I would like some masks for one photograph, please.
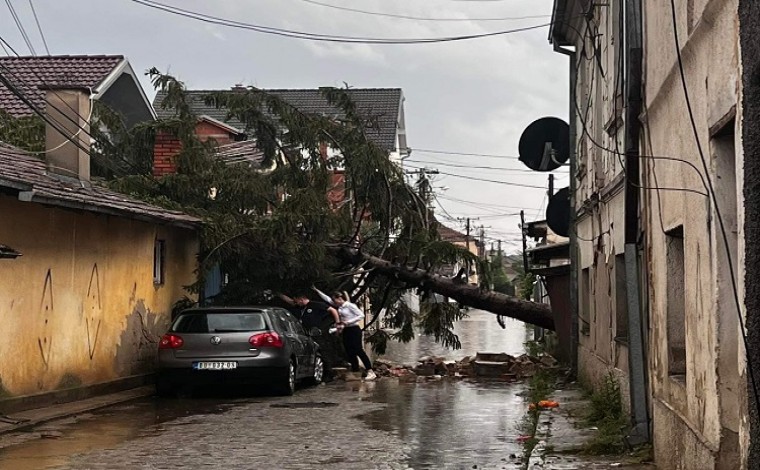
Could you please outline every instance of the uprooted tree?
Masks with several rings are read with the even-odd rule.
[[[324,98],[339,111],[340,117],[306,114],[266,91],[251,87],[244,91],[216,92],[205,97],[206,102],[227,110],[229,117],[241,121],[263,155],[259,165],[231,164],[217,157],[214,142],[202,142],[194,133],[197,120],[182,83],[153,69],[149,73],[156,88],[166,93],[161,106],[173,111],[173,117],[127,130],[114,114],[100,106],[94,115],[102,122],[92,129],[108,128],[108,132],[95,134],[94,161],[113,188],[155,203],[196,215],[204,219],[198,284],[190,288],[199,291],[204,273],[212,266],[221,266],[230,281],[212,303],[246,303],[266,301],[271,292],[303,292],[311,286],[348,291],[354,298],[367,294],[372,305],[371,322],[375,323],[382,309],[384,329],[377,329],[369,339],[377,350],[382,351],[390,338],[405,341],[412,339],[416,328],[448,346],[460,347],[452,325],[467,314],[462,306],[474,307],[549,329],[554,329],[549,307],[489,291],[489,265],[465,249],[441,240],[428,202],[405,181],[402,170],[368,136],[377,120],[356,107],[346,89],[323,88]],[[176,159],[176,173],[157,178],[151,176],[152,138],[157,132],[173,134],[182,144]],[[435,274],[443,266],[458,263],[478,266],[480,286],[473,286]],[[336,202],[333,172],[339,169],[344,173],[344,198]],[[411,291],[420,295],[422,309],[415,313],[406,302]],[[435,292],[458,303],[426,301]],[[323,150],[325,145],[336,151],[329,159]]]

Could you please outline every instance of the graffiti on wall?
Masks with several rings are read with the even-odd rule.
[[[43,334],[38,339],[38,344],[41,357],[46,368],[48,368],[52,349],[52,341],[51,328],[49,324],[54,311],[53,284],[51,269],[48,269],[45,278],[44,285],[40,302],[39,314],[44,320]]]
[[[88,344],[88,354],[91,361],[93,360],[97,346],[102,320],[102,307],[99,272],[97,263],[95,263],[92,268],[90,279],[85,300],[84,313],[85,311],[85,322]]]

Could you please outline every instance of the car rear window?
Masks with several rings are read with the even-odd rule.
[[[232,312],[228,313],[208,312],[190,312],[180,314],[174,322],[171,329],[172,332],[183,333],[210,333],[241,332],[262,331],[267,329],[265,319],[261,312]]]

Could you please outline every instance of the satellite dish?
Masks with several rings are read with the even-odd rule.
[[[546,172],[556,170],[569,159],[570,148],[569,135],[569,125],[561,119],[554,117],[544,117],[533,122],[525,129],[519,140],[519,160],[532,170]]]
[[[547,224],[552,231],[558,235],[565,237],[569,236],[570,216],[570,209],[569,188],[567,187],[560,190],[549,199],[546,212],[546,218]]]

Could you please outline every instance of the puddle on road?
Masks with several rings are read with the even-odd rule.
[[[191,415],[224,413],[235,405],[224,403],[211,399],[189,400],[185,399],[169,400],[162,400],[151,398],[80,415],[73,419],[69,418],[41,425],[29,431],[2,437],[23,442],[0,449],[0,469],[27,470],[37,470],[54,468],[66,465],[71,455],[99,449],[112,448],[127,440],[162,432],[164,427],[189,424],[185,422],[169,424],[172,420]]]
[[[518,428],[526,410],[526,404],[521,394],[525,389],[525,385],[494,382],[443,381],[406,384],[386,379],[375,383],[368,394],[370,400],[387,404],[387,408],[360,417],[369,427],[396,434],[412,448],[408,464],[411,468],[489,468],[506,469],[519,468],[519,463],[512,457],[522,455],[522,446],[517,442]],[[523,353],[526,339],[526,330],[523,324],[515,321],[507,321],[507,329],[498,328],[493,314],[474,310],[468,318],[456,324],[455,331],[459,336],[463,348],[456,351],[447,350],[428,337],[418,337],[412,343],[390,345],[388,353],[383,358],[399,363],[414,363],[417,358],[430,355],[456,360],[482,352],[504,352],[515,355]]]
[[[525,406],[523,398],[518,394],[525,389],[519,384],[473,383],[461,381],[457,382],[448,381],[406,384],[393,380],[380,380],[374,388],[371,400],[387,404],[387,408],[361,416],[360,419],[372,428],[394,433],[412,448],[408,464],[413,468],[477,468],[513,468],[508,466],[513,460],[510,456],[521,454],[522,448],[517,442],[519,424],[524,414]]]

